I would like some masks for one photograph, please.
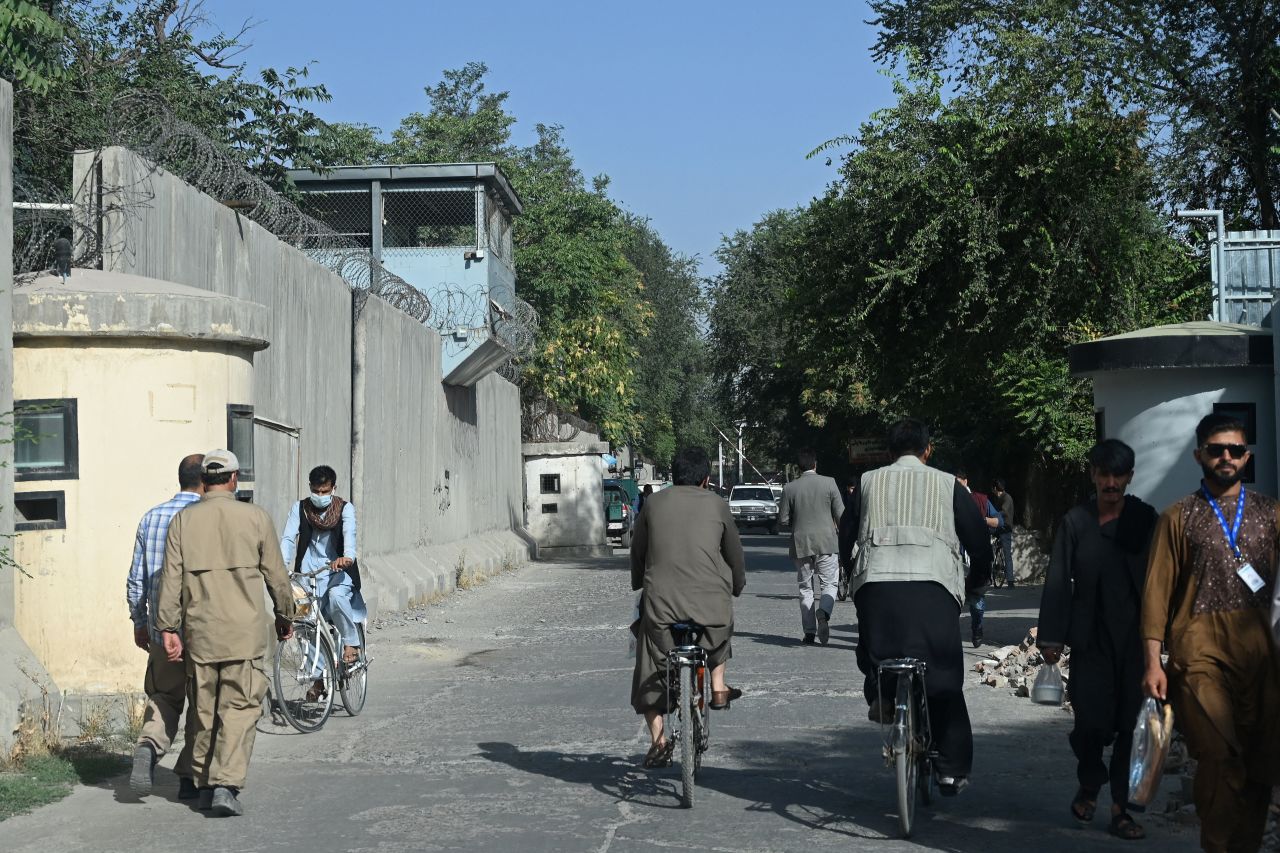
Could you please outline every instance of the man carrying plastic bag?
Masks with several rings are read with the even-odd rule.
[[[1153,541],[1143,605],[1142,630],[1146,648],[1145,692],[1154,698],[1170,700],[1192,756],[1198,760],[1193,794],[1201,828],[1201,846],[1208,851],[1254,851],[1260,847],[1273,785],[1280,777],[1280,681],[1273,658],[1270,615],[1274,592],[1280,523],[1277,501],[1242,486],[1241,478],[1250,457],[1245,426],[1230,416],[1211,413],[1197,425],[1195,457],[1205,474],[1198,490],[1164,510]],[[1162,640],[1168,652],[1168,675],[1161,663]]]
[[[1134,472],[1135,454],[1127,444],[1111,438],[1094,447],[1088,455],[1096,496],[1065,514],[1056,534],[1040,610],[1037,644],[1047,664],[1055,664],[1065,644],[1071,646],[1070,695],[1075,721],[1069,740],[1077,761],[1078,789],[1070,806],[1072,816],[1082,824],[1093,820],[1100,788],[1109,783],[1111,799],[1109,833],[1132,841],[1146,834],[1128,812],[1129,762],[1134,727],[1141,699],[1142,651],[1139,624],[1148,550],[1157,512],[1138,498],[1124,494]],[[1106,745],[1113,744],[1109,766],[1102,761]]]

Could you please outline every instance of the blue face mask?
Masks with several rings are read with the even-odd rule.
[[[311,503],[318,509],[324,509],[330,506],[333,496],[332,494],[321,495],[312,493],[310,496]]]

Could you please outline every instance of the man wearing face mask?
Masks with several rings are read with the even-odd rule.
[[[334,494],[337,474],[331,466],[321,465],[312,469],[309,475],[311,495],[292,506],[281,540],[281,549],[286,565],[292,565],[293,571],[303,573],[320,572],[315,577],[316,591],[325,615],[343,637],[342,663],[350,665],[359,661],[361,639],[357,624],[367,620],[366,606],[360,592],[361,582],[356,560],[357,546],[356,512],[353,504]],[[324,685],[317,673],[317,680],[308,693],[308,701],[315,701],[323,695]]]
[[[1194,455],[1204,474],[1199,488],[1161,514],[1153,539],[1143,600],[1141,628],[1146,660],[1143,688],[1148,696],[1171,701],[1177,725],[1197,762],[1193,794],[1201,828],[1201,846],[1206,851],[1252,851],[1260,848],[1273,784],[1280,780],[1280,682],[1272,657],[1269,617],[1280,540],[1280,504],[1242,485],[1241,478],[1250,457],[1244,425],[1228,415],[1210,414],[1197,425]],[[1168,654],[1167,672],[1161,661],[1162,643]]]

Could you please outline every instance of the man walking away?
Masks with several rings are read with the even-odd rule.
[[[210,809],[217,817],[243,814],[238,794],[244,787],[262,703],[268,685],[263,666],[268,628],[261,595],[264,582],[274,608],[277,637],[291,637],[295,605],[272,520],[262,508],[235,500],[239,463],[232,452],[220,449],[205,453],[202,478],[206,491],[201,501],[180,512],[169,525],[157,620],[169,662],[186,661],[189,713],[195,713],[192,767],[199,790],[199,809]]]
[[[989,579],[992,554],[988,529],[966,489],[953,476],[926,466],[933,449],[926,425],[917,419],[905,419],[890,428],[887,444],[895,463],[864,474],[858,494],[858,552],[851,584],[858,620],[857,663],[865,677],[864,692],[873,722],[892,721],[892,682],[883,684],[891,700],[883,707],[878,703],[877,666],[886,659],[912,657],[925,661],[928,710],[938,756],[935,766],[941,794],[953,796],[967,785],[973,758],[972,728],[963,693],[964,665],[958,615],[967,588],[980,589]],[[960,549],[969,552],[970,568],[966,579]]]
[[[966,601],[971,619],[971,641],[974,648],[980,647],[984,640],[984,620],[986,604],[985,593],[986,588],[985,584],[979,587],[974,587],[967,592]],[[956,479],[970,496],[983,518],[989,534],[996,532],[1004,522],[999,513],[985,494],[974,492],[969,488],[969,478],[965,470],[961,469],[956,475]]]
[[[813,645],[816,639],[824,645],[829,642],[829,622],[835,603],[839,572],[837,556],[839,548],[837,531],[845,501],[834,479],[816,473],[816,453],[810,449],[803,449],[796,456],[802,475],[784,486],[779,521],[781,526],[791,525],[792,533],[790,555],[797,568],[803,636],[802,644]]]
[[[1266,823],[1271,788],[1280,778],[1280,682],[1272,656],[1269,613],[1275,583],[1278,532],[1280,528],[1277,501],[1242,487],[1241,475],[1250,458],[1243,424],[1228,415],[1210,414],[1197,424],[1194,456],[1204,472],[1199,489],[1167,508],[1159,519],[1154,536],[1143,600],[1141,630],[1145,645],[1146,669],[1143,685],[1147,695],[1172,701],[1176,720],[1197,763],[1193,791],[1204,851],[1254,851],[1259,848]],[[1168,652],[1168,673],[1161,664],[1161,642]]]
[[[1127,444],[1110,438],[1093,447],[1088,456],[1096,496],[1065,513],[1055,537],[1040,608],[1037,643],[1047,664],[1057,663],[1066,644],[1072,648],[1070,695],[1075,724],[1068,740],[1077,760],[1078,789],[1070,806],[1073,817],[1082,824],[1092,821],[1100,789],[1109,781],[1111,800],[1110,834],[1129,840],[1144,838],[1145,832],[1128,813],[1128,780],[1132,735],[1142,698],[1143,649],[1139,626],[1149,547],[1157,516],[1153,507],[1124,493],[1134,473],[1135,453]],[[1106,745],[1113,744],[1109,768],[1102,761]]]
[[[153,786],[155,765],[171,746],[185,702],[186,690],[186,670],[182,663],[168,661],[161,635],[155,624],[159,584],[164,561],[166,536],[171,520],[182,509],[199,500],[205,489],[201,478],[203,455],[195,454],[181,460],[178,470],[179,491],[173,498],[150,509],[141,519],[137,531],[132,563],[127,582],[127,599],[134,628],[134,643],[149,654],[143,688],[148,698],[141,731],[135,748],[130,788],[140,796],[150,794]],[[173,769],[179,779],[178,799],[194,799],[197,795],[191,766],[193,713],[187,713],[183,747]]]
[[[994,502],[1002,517],[1002,525],[997,532],[999,544],[1004,556],[1006,587],[1014,588],[1016,575],[1014,567],[1012,548],[1012,537],[1015,514],[1015,505],[1013,499],[1008,493],[1003,479],[996,479],[993,485],[993,492]]]

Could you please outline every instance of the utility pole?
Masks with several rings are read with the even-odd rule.
[[[723,439],[718,441],[718,476],[717,485],[719,489],[724,490],[724,446]]]
[[[743,480],[744,446],[743,439],[743,433],[747,423],[746,421],[737,422],[738,434],[738,462],[737,483],[741,484]]]

